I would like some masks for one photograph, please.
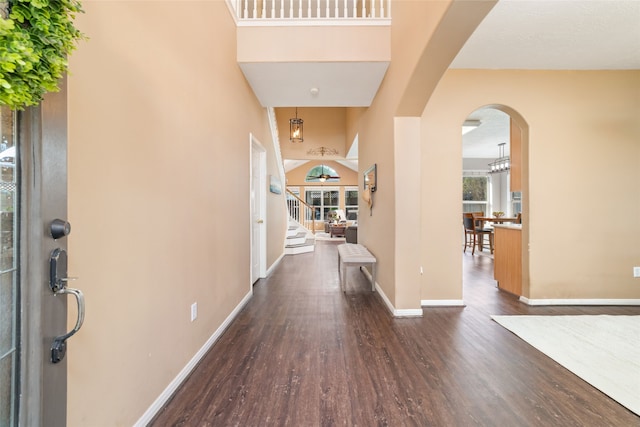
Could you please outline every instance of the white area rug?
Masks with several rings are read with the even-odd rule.
[[[490,316],[498,323],[515,334],[534,347],[635,413],[640,415],[640,316],[585,315],[573,316],[534,316]]]

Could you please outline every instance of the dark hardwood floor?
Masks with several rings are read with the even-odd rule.
[[[318,242],[314,253],[285,257],[271,275],[255,285],[253,298],[150,425],[157,426],[561,426],[640,426],[640,418],[492,321],[491,314],[640,314],[640,307],[530,307],[496,288],[493,279],[493,261],[489,256],[463,254],[465,307],[425,307],[423,318],[393,318],[377,293],[372,293],[364,275],[356,268],[349,268],[347,294],[340,291],[335,242]]]

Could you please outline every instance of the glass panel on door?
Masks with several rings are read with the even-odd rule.
[[[15,113],[4,106],[0,106],[0,263],[0,425],[5,426],[15,425],[17,420],[17,366],[19,357],[18,352],[18,306],[17,262],[18,258],[17,245],[17,202],[18,198],[16,176]]]

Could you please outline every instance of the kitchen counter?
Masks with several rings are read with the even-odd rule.
[[[518,296],[522,296],[522,228],[521,224],[495,224],[494,247],[494,277],[498,282],[498,287],[501,289]]]

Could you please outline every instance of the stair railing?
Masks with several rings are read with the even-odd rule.
[[[309,230],[315,235],[315,225],[316,209],[320,209],[317,207],[311,206],[304,201],[297,195],[286,188],[287,200],[287,205],[290,217]]]
[[[391,0],[227,0],[235,12],[237,18],[243,20],[289,20],[293,19],[312,20],[337,20],[352,19],[367,20],[386,19],[390,18]]]

